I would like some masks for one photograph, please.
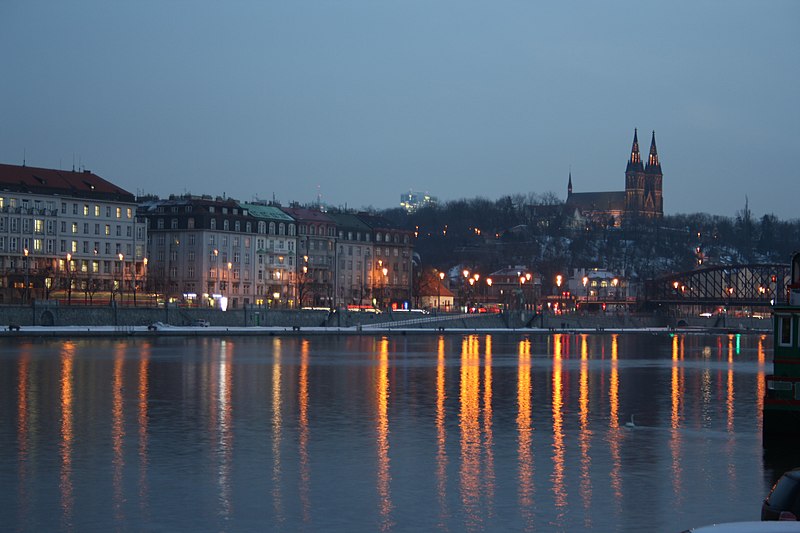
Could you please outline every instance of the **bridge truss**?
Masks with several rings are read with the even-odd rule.
[[[671,274],[647,281],[645,285],[644,297],[648,304],[710,306],[769,307],[774,302],[779,302],[786,298],[786,286],[789,282],[790,268],[789,264],[748,264],[738,265],[713,266],[691,271]]]

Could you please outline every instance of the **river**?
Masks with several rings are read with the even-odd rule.
[[[676,531],[720,521],[757,520],[762,499],[781,472],[800,463],[797,455],[764,456],[760,438],[764,375],[771,367],[771,335],[640,334],[503,334],[352,336],[49,340],[2,340],[0,351],[0,523],[6,531],[575,531]]]

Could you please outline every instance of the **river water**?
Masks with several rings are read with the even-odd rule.
[[[764,456],[760,438],[764,375],[771,367],[771,336],[627,334],[518,334],[185,338],[111,340],[3,341],[0,348],[0,519],[3,531],[437,531],[522,530],[676,531],[713,522],[758,519],[761,501],[778,475],[800,462],[794,455]]]

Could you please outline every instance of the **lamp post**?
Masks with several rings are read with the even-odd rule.
[[[24,248],[24,252],[25,268],[26,268],[25,275],[25,292],[24,294],[25,298],[25,302],[28,303],[29,301],[29,259],[28,261],[29,250],[26,248]]]
[[[588,303],[588,291],[587,287],[589,279],[588,276],[583,276],[582,280],[583,288],[584,286],[585,299]]]
[[[147,272],[148,258],[144,256],[143,260],[142,281],[143,285],[143,289],[145,292],[146,301],[149,299],[147,294],[148,286]]]
[[[563,276],[559,273],[556,277],[556,283],[558,291],[558,301],[559,307],[562,307],[562,298],[563,296],[561,291],[561,287],[563,279]]]
[[[439,272],[438,275],[440,281],[437,285],[437,310],[440,311],[441,309],[441,302],[440,297],[441,287],[445,276],[445,272]]]
[[[219,250],[214,248],[213,252],[214,260],[213,258],[214,264],[215,275],[216,279],[214,285],[214,291],[218,290],[218,286],[220,283],[220,275],[219,271],[217,257],[218,259]],[[212,294],[212,302],[214,301],[213,296],[213,291]]]
[[[71,305],[71,293],[72,289],[71,270],[71,264],[72,254],[67,252],[66,258],[67,280],[68,304]]]
[[[227,284],[226,288],[227,288],[228,297],[230,300],[231,288],[232,287],[231,276],[232,262],[229,261],[227,264]]]
[[[125,271],[124,262],[124,256],[122,253],[118,253],[118,258],[120,262],[120,279],[119,286],[120,304],[124,303],[123,302],[124,296],[124,269]]]
[[[384,267],[383,267],[381,271],[383,275],[383,279],[382,298],[382,306],[385,306],[385,297],[387,281],[388,268]]]

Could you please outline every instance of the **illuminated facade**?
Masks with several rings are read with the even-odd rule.
[[[69,171],[0,164],[0,297],[0,301],[8,302],[55,298],[73,299],[73,294],[89,301],[105,291],[105,299],[121,292],[130,293],[141,287],[146,273],[145,260],[146,231],[144,222],[136,217],[135,196],[89,171]]]
[[[281,303],[290,304],[290,274],[296,265],[296,226],[293,220],[279,210],[258,205],[243,204],[231,199],[185,195],[141,203],[140,210],[148,224],[149,269],[152,289],[171,301],[222,308]],[[276,292],[278,302],[272,302]]]
[[[635,130],[631,153],[626,166],[624,191],[573,193],[571,172],[568,181],[568,192],[566,207],[580,223],[585,220],[602,225],[619,226],[625,221],[631,221],[639,219],[656,219],[663,218],[662,172],[653,131],[647,165],[642,164],[638,141],[638,132]]]

